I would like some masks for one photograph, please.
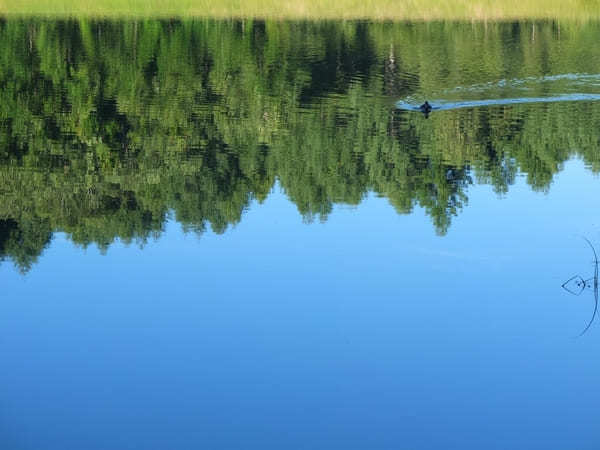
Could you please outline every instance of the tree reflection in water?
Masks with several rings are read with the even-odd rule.
[[[370,191],[386,198],[400,215],[423,208],[440,236],[447,232],[454,218],[468,202],[468,187],[476,182],[491,185],[498,194],[506,194],[520,171],[534,191],[547,191],[563,163],[572,157],[581,157],[593,172],[600,170],[600,107],[593,101],[488,106],[436,112],[426,121],[421,114],[394,108],[400,98],[426,96],[452,87],[513,78],[526,79],[542,74],[598,72],[597,44],[600,26],[594,23],[563,25],[558,36],[553,22],[540,23],[535,43],[530,41],[529,26],[519,23],[476,24],[444,23],[418,24],[399,23],[172,20],[124,21],[67,21],[11,19],[0,21],[0,258],[10,259],[24,271],[31,267],[57,231],[64,231],[75,244],[107,247],[116,239],[141,242],[160,233],[171,215],[187,229],[201,233],[208,227],[220,234],[239,221],[252,201],[262,202],[277,183],[304,218],[326,220],[335,203],[359,204]],[[553,94],[552,89],[563,89],[559,78],[552,87],[546,81],[527,87],[530,98]]]

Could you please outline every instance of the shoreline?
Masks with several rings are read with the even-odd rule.
[[[303,20],[348,20],[393,21],[466,21],[470,22],[540,20],[591,21],[600,19],[600,0],[524,0],[520,2],[512,0],[500,0],[496,2],[488,0],[455,0],[451,3],[439,0],[342,0],[334,4],[321,0],[224,0],[220,1],[208,0],[84,0],[0,0],[0,16],[7,18],[23,17],[72,18],[185,18],[214,19]]]

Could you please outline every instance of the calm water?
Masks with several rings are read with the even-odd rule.
[[[600,250],[600,23],[508,23],[504,24],[202,21],[72,21],[6,20],[0,22],[0,272],[4,294],[0,303],[0,448],[9,450],[218,449],[597,449],[600,438],[595,416],[600,400],[598,346],[600,319],[581,336],[594,312],[594,256],[584,237]],[[427,118],[417,108],[426,99],[435,107]]]

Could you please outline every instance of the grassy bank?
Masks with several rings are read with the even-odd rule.
[[[582,20],[600,19],[600,0],[340,0],[336,1],[326,0],[0,0],[0,15],[29,15],[62,17],[67,16],[112,17],[124,16],[129,17],[143,16],[156,17],[245,17],[283,19],[356,19],[393,20],[472,20],[555,19]]]

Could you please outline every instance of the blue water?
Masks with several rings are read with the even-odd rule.
[[[595,412],[600,396],[595,386],[600,368],[595,352],[599,327],[594,325],[584,337],[576,338],[592,312],[592,296],[573,297],[559,287],[567,277],[592,270],[590,252],[580,234],[600,242],[598,196],[581,197],[581,189],[595,179],[578,160],[567,164],[548,195],[532,192],[521,177],[508,197],[500,199],[485,185],[471,189],[470,206],[456,221],[450,233],[442,239],[423,226],[423,211],[399,217],[385,199],[369,196],[359,208],[336,207],[327,223],[303,224],[283,193],[276,190],[263,205],[252,204],[244,221],[223,237],[208,232],[200,240],[170,221],[162,238],[143,247],[115,244],[104,256],[92,247],[82,251],[59,234],[37,267],[25,277],[6,264],[0,268],[5,295],[0,305],[0,349],[2,356],[0,420],[4,449],[214,448],[218,449],[279,448],[411,448],[526,448],[531,449],[596,448]]]
[[[596,317],[598,265],[590,244],[600,255],[600,52],[600,23],[373,23],[346,21],[299,22],[246,20],[67,20],[16,18],[0,20],[0,356],[0,450],[279,450],[598,449],[600,436],[595,414],[600,403],[598,346],[600,318]],[[435,108],[428,119],[413,112],[427,98]]]

